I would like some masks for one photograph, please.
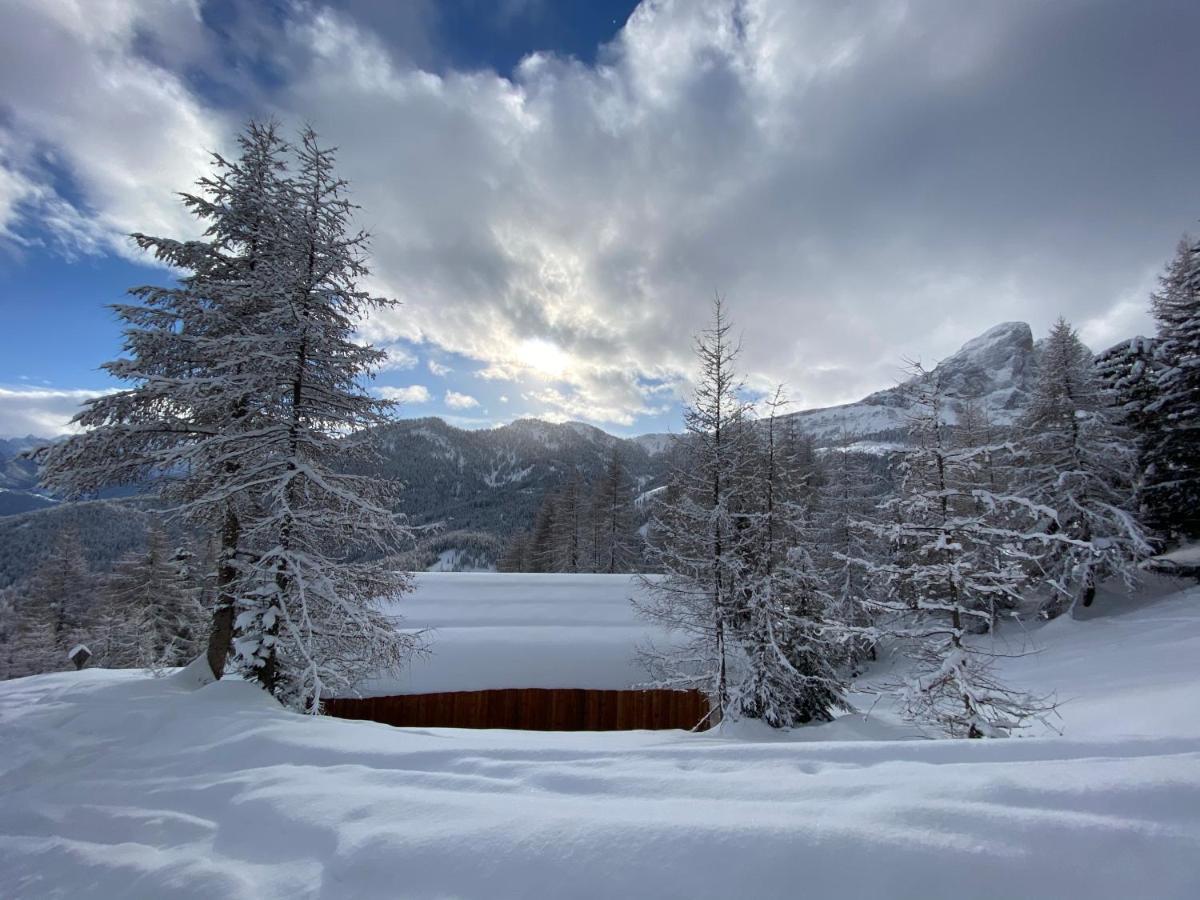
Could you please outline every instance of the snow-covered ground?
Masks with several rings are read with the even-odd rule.
[[[229,681],[198,688],[182,676],[153,679],[137,673],[93,671],[41,676],[0,684],[0,897],[209,898],[500,897],[1190,898],[1200,897],[1200,588],[1134,603],[1104,596],[1088,619],[1055,621],[1030,635],[1043,653],[1004,663],[1011,680],[1059,693],[1062,735],[991,741],[918,741],[879,704],[869,721],[858,715],[782,737],[744,726],[733,733],[642,732],[561,734],[408,729],[287,714],[249,685]]]
[[[1150,562],[1152,567],[1159,572],[1167,574],[1176,573],[1193,575],[1200,570],[1200,543],[1189,543],[1170,552],[1154,557]]]

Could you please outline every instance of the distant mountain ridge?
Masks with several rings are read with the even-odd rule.
[[[20,458],[20,454],[48,442],[48,439],[31,436],[0,439],[0,516],[7,516],[53,506],[57,501],[39,488],[37,469],[32,461]]]
[[[401,496],[401,508],[415,526],[441,524],[441,543],[453,542],[455,532],[463,533],[462,546],[476,545],[479,531],[501,541],[530,524],[545,494],[561,487],[573,476],[580,478],[586,492],[600,479],[616,449],[639,492],[662,481],[668,460],[661,454],[651,454],[637,441],[613,436],[596,427],[576,422],[560,424],[525,418],[494,429],[468,431],[452,426],[437,418],[399,420],[378,430],[381,458],[373,469],[406,484]],[[8,515],[0,514],[0,587],[26,577],[37,566],[59,525],[68,523],[79,529],[84,545],[125,553],[131,543],[127,536],[143,534],[148,513],[134,502],[59,503],[48,509],[21,508]],[[0,471],[20,452],[43,442],[32,438],[0,446]],[[26,461],[15,460],[23,474],[19,483],[28,490],[0,493],[0,505],[6,496],[32,495],[37,477],[25,471]],[[94,562],[102,569],[113,561],[103,552]],[[38,535],[33,542],[22,539],[27,535]]]
[[[7,438],[0,438],[0,489],[15,490],[32,490],[38,486],[36,467],[31,461],[20,458],[20,454],[48,442],[48,440],[30,435],[25,437]]]
[[[415,525],[443,524],[443,532],[484,533],[502,541],[514,532],[529,527],[544,496],[576,476],[588,487],[601,476],[615,447],[642,497],[664,484],[676,435],[657,433],[622,439],[583,422],[554,423],[527,418],[487,430],[463,430],[438,418],[401,419],[378,430],[382,458],[374,470],[405,483],[401,507]],[[1039,348],[1027,323],[1007,321],[969,341],[933,369],[951,398],[980,400],[995,425],[1012,424],[1026,409],[1037,378]],[[911,403],[902,385],[875,392],[855,403],[795,412],[788,417],[822,446],[835,442],[844,430],[853,434],[863,450],[885,452],[904,446]],[[12,529],[26,516],[37,516],[38,529],[47,529],[51,521],[71,519],[69,503],[34,512],[56,502],[39,492],[32,464],[16,456],[43,440],[31,437],[0,441],[0,515]],[[94,522],[99,530],[113,529],[112,520],[126,516],[122,504],[106,504],[81,524],[86,531]],[[19,561],[12,568],[25,569]]]
[[[480,530],[504,536],[529,525],[544,494],[565,484],[575,474],[588,486],[601,476],[616,448],[627,471],[640,490],[664,477],[667,459],[660,453],[651,453],[637,440],[617,437],[582,422],[551,423],[535,419],[520,419],[498,428],[470,431],[456,428],[435,417],[398,421],[380,429],[381,473],[398,478],[407,484],[401,499],[406,513],[415,524],[442,522],[450,530]]]

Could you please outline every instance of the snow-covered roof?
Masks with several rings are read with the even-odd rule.
[[[393,676],[371,679],[358,687],[363,696],[515,688],[564,688],[623,689],[647,682],[650,676],[636,659],[637,647],[649,639],[662,645],[668,637],[638,617],[630,599],[641,590],[636,578],[626,575],[512,574],[488,573],[422,573],[417,576],[416,590],[391,605],[387,611],[404,617],[405,628],[428,629],[429,656],[414,661],[406,670]]]

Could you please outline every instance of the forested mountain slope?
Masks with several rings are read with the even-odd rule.
[[[586,483],[601,477],[615,447],[631,479],[642,487],[656,482],[665,473],[666,459],[662,454],[652,454],[636,441],[614,437],[597,428],[580,423],[554,424],[534,419],[522,419],[494,429],[470,431],[458,429],[436,418],[402,420],[381,430],[382,471],[405,482],[402,507],[415,524],[444,523],[447,530],[476,530],[506,536],[515,530],[528,527],[543,496],[576,475]]]
[[[119,556],[143,547],[148,526],[154,518],[146,502],[133,500],[97,500],[56,505],[50,508],[14,515],[0,516],[0,589],[27,579],[49,554],[60,531],[67,528],[76,529],[86,561],[94,572],[107,573]]]

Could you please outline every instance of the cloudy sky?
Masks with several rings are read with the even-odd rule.
[[[679,395],[687,389],[691,334],[704,322],[714,290],[727,296],[741,332],[749,384],[787,383],[798,408],[848,401],[894,382],[903,356],[935,361],[996,322],[1023,319],[1041,332],[1061,313],[1097,348],[1148,328],[1145,297],[1177,238],[1200,218],[1200,117],[1198,113],[1200,5],[1193,0],[865,0],[850,5],[798,0],[596,2],[545,0],[337,0],[6,0],[0,4],[0,436],[57,431],[83,395],[112,387],[97,366],[120,352],[120,332],[106,307],[133,285],[171,277],[141,260],[124,235],[133,230],[188,236],[196,229],[177,201],[249,116],[276,116],[289,130],[308,120],[339,153],[373,242],[374,286],[403,304],[363,330],[392,354],[377,390],[403,402],[403,411],[477,427],[526,415],[589,421],[621,434],[677,427]]]

